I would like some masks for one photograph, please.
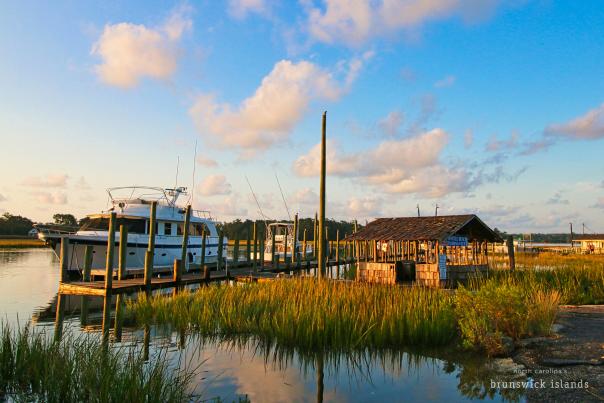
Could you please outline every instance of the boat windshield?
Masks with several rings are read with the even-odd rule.
[[[136,233],[145,234],[145,218],[135,219],[137,218],[128,218],[118,217],[116,223],[116,231],[118,231],[121,225],[124,225],[127,229],[129,233]],[[109,228],[109,217],[101,217],[99,218],[85,218],[82,225],[78,231],[107,231]]]

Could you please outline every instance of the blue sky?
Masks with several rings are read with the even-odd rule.
[[[266,0],[171,2],[4,2],[0,7],[0,210],[47,221],[56,212],[71,212],[79,217],[106,208],[105,188],[132,184],[173,187],[179,158],[179,184],[192,190],[195,144],[197,144],[194,207],[212,210],[219,220],[259,216],[246,181],[247,175],[266,215],[275,219],[287,216],[274,175],[279,177],[290,208],[307,217],[317,209],[318,177],[317,151],[322,111],[328,111],[328,215],[340,219],[414,215],[418,203],[423,214],[433,214],[437,203],[441,214],[476,212],[491,225],[514,232],[566,231],[570,222],[604,232],[604,97],[604,9],[600,1],[539,1],[305,0],[286,2]]]

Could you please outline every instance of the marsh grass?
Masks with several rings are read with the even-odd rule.
[[[32,330],[27,326],[14,331],[7,324],[2,324],[0,330],[0,401],[4,398],[15,401],[75,402],[84,401],[116,401],[175,402],[188,400],[187,389],[194,373],[170,368],[166,356],[161,354],[149,362],[145,362],[140,355],[133,351],[106,349],[96,340],[85,336],[67,336],[60,342],[53,342],[46,334]]]
[[[325,350],[346,351],[368,348],[384,348],[406,346],[434,346],[445,345],[453,341],[457,335],[452,296],[446,291],[416,287],[407,288],[349,282],[327,281],[300,278],[277,280],[269,282],[230,287],[213,285],[201,288],[195,292],[183,292],[172,298],[165,298],[158,295],[150,297],[141,294],[137,300],[128,303],[128,310],[142,323],[168,324],[178,328],[192,326],[194,331],[199,334],[225,338],[252,335],[262,340],[276,342],[283,346],[291,346],[301,350]]]
[[[490,277],[501,284],[513,283],[529,291],[533,290],[556,291],[560,293],[560,304],[604,304],[604,259],[597,256],[571,255],[567,256],[550,254],[541,254],[536,256],[522,257],[523,267],[513,272],[506,270],[491,270]]]

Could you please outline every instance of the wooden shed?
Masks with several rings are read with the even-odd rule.
[[[604,234],[583,234],[579,235],[575,234],[573,237],[573,244],[578,243],[580,244],[580,249],[581,253],[588,254],[604,254]]]
[[[376,219],[361,230],[345,238],[354,242],[359,266],[357,270],[357,280],[370,282],[393,283],[404,281],[414,281],[428,286],[453,285],[460,281],[465,281],[471,274],[488,272],[488,244],[504,241],[474,214],[426,217],[401,217]]]

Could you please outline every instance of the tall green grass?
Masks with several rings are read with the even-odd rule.
[[[452,296],[446,291],[416,287],[408,288],[348,282],[322,281],[307,278],[280,280],[234,287],[214,286],[204,287],[193,293],[183,292],[172,298],[159,296],[147,297],[143,294],[127,306],[141,323],[166,323],[181,329],[192,325],[197,333],[222,337],[251,336],[304,350],[334,350],[338,351],[368,348],[382,348],[406,346],[432,346],[445,345],[453,341],[457,336]]]
[[[33,331],[28,327],[12,330],[6,324],[2,324],[0,330],[0,401],[6,399],[18,401],[78,402],[82,401],[99,402],[116,401],[123,402],[179,402],[188,400],[187,389],[192,377],[192,372],[170,369],[165,356],[159,356],[150,362],[145,362],[139,354],[133,352],[114,350],[105,350],[99,342],[88,337],[66,337],[60,342],[54,342],[45,334]]]
[[[558,256],[549,257],[545,256],[541,259],[530,258],[531,264],[512,272],[508,270],[491,270],[491,278],[501,284],[513,283],[528,291],[539,289],[546,291],[556,291],[560,293],[560,304],[604,304],[604,260],[598,259],[591,261],[581,256],[574,256],[570,257]]]

